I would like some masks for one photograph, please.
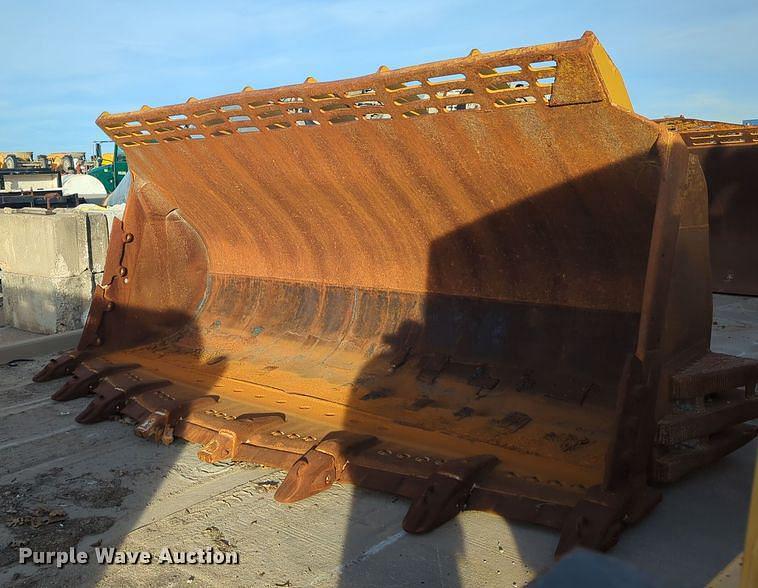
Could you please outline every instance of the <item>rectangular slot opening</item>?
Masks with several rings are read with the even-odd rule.
[[[422,94],[417,94],[400,97],[393,102],[397,105],[401,105],[414,102],[421,101],[429,100],[430,98],[429,94],[421,93]]]
[[[284,115],[283,114],[282,110],[278,109],[272,109],[274,110],[265,111],[257,116],[261,119],[266,119],[276,117]]]
[[[442,84],[452,82],[464,80],[467,79],[465,75],[461,73],[453,73],[455,74],[450,74],[432,77],[427,78],[427,82],[432,85]]]
[[[339,97],[337,94],[333,93],[324,93],[326,94],[320,94],[311,96],[310,99],[317,102],[327,100],[338,99]]]
[[[517,65],[505,65],[503,66],[497,66],[490,68],[484,68],[479,71],[480,77],[490,77],[500,75],[513,74],[521,72],[522,70],[521,66]]]
[[[409,111],[403,113],[403,117],[408,118],[437,114],[440,111],[435,107],[428,107],[416,109]]]
[[[278,122],[267,125],[266,128],[272,131],[280,130],[292,127],[290,123],[285,121],[280,121],[282,122]]]
[[[465,95],[470,95],[475,94],[473,90],[469,88],[455,88],[444,91],[440,91],[435,93],[435,97],[438,99],[442,99],[460,96]]]
[[[386,86],[386,90],[390,92],[395,92],[399,91],[413,88],[421,86],[421,82],[417,80],[412,80],[408,81],[395,84]]]
[[[357,121],[358,117],[354,115],[348,114],[332,117],[329,122],[334,125],[347,123]]]
[[[498,99],[494,103],[496,107],[501,107],[520,106],[525,105],[532,104],[536,103],[536,98],[533,96],[525,96],[521,97],[514,97]]]
[[[363,101],[358,101],[353,104],[358,108],[377,107],[381,107],[385,104],[378,100],[365,100]]]
[[[225,122],[226,121],[222,118],[215,118],[217,119],[212,119],[207,121],[202,125],[205,127],[211,127],[216,126]]]
[[[474,110],[478,110],[482,107],[479,103],[475,103],[471,102],[471,103],[448,104],[444,108],[445,111],[450,112],[459,111]]]
[[[529,69],[534,72],[537,72],[552,69],[557,67],[557,62],[553,59],[542,60],[544,61],[531,62],[529,65]]]
[[[555,78],[556,77],[552,76],[550,77],[546,77],[538,78],[536,82],[537,86],[542,87],[548,87],[552,86],[555,82]]]
[[[525,80],[517,80],[515,81],[502,81],[494,82],[486,87],[486,91],[490,93],[496,93],[511,90],[515,90],[528,88],[530,83]]]
[[[375,113],[367,113],[362,117],[366,120],[387,120],[392,118],[389,113],[384,113],[379,112]]]
[[[321,112],[329,112],[339,110],[349,109],[351,107],[347,104],[343,103],[334,103],[325,106],[321,108]]]
[[[375,95],[375,90],[372,88],[367,88],[363,89],[344,92],[344,96],[347,98],[352,98],[371,95]]]

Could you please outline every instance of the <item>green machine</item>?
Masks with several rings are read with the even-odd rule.
[[[90,170],[88,174],[98,179],[105,187],[108,194],[112,192],[128,172],[128,166],[124,152],[114,143],[113,154],[107,153],[103,156],[102,144],[107,143],[113,143],[112,141],[95,141],[94,144],[95,157],[98,165]]]

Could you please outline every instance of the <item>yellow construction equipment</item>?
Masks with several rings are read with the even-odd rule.
[[[11,169],[48,168],[48,162],[45,155],[39,155],[35,161],[33,157],[33,152],[19,151],[14,152],[0,152],[0,169]]]
[[[234,94],[99,118],[97,123],[126,153],[133,180],[123,221],[113,228],[103,285],[97,289],[79,348],[54,360],[36,378],[70,377],[54,398],[94,397],[78,421],[91,423],[119,414],[135,419],[137,435],[169,443],[177,436],[201,444],[200,459],[252,461],[290,470],[275,496],[284,503],[308,497],[341,480],[411,498],[404,526],[410,532],[427,532],[466,509],[484,510],[561,529],[559,553],[576,544],[604,549],[660,500],[651,482],[672,481],[750,441],[756,430],[743,422],[758,416],[758,362],[710,352],[711,306],[706,185],[700,167],[679,136],[633,112],[621,76],[592,32],[579,40],[469,56],[328,83],[307,79],[303,84]]]

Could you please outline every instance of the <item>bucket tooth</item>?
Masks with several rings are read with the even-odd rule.
[[[419,534],[431,531],[453,518],[466,507],[467,500],[478,478],[490,471],[500,461],[493,455],[479,455],[442,463],[428,480],[422,492],[413,501],[403,521],[403,529],[410,533]]]
[[[369,447],[378,441],[376,437],[344,431],[331,432],[319,443],[299,459],[290,470],[274,496],[278,502],[291,503],[304,499],[327,489],[340,479],[348,463],[351,456]]]
[[[95,397],[85,409],[76,417],[76,421],[83,424],[93,424],[107,419],[118,414],[125,404],[127,400],[127,395],[125,391],[114,387],[100,385],[95,389]]]
[[[77,350],[64,353],[56,358],[50,360],[33,378],[33,382],[43,382],[63,377],[71,374],[78,365],[84,360],[87,355]]]
[[[170,385],[169,380],[146,377],[143,373],[123,372],[104,377],[94,391],[95,397],[85,409],[76,417],[76,421],[83,424],[91,424],[103,421],[121,412],[131,397],[141,392],[156,389]]]
[[[97,386],[100,380],[104,377],[122,371],[138,368],[140,364],[132,363],[128,363],[114,364],[93,358],[82,363],[76,368],[70,378],[52,395],[52,399],[58,401],[65,401],[86,396],[92,393]]]
[[[292,503],[302,500],[329,488],[333,485],[337,474],[335,461],[331,456],[317,451],[310,451],[296,461],[288,473],[285,479],[278,488],[274,496],[275,500],[282,503]]]

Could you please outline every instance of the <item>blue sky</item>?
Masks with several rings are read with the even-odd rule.
[[[372,73],[381,64],[395,67],[466,55],[473,46],[486,51],[578,38],[588,28],[596,33],[623,74],[636,111],[649,117],[684,114],[694,117],[732,121],[758,117],[758,82],[753,61],[758,53],[758,2],[725,0],[663,1],[552,1],[530,2],[345,0],[332,2],[178,1],[75,3],[63,11],[61,1],[4,2],[0,42],[0,150],[32,150],[38,153],[59,150],[91,150],[91,140],[104,137],[93,121],[103,111],[117,112],[186,101],[189,96],[205,97],[238,91],[245,85],[261,88],[303,81],[309,74],[323,81]]]

